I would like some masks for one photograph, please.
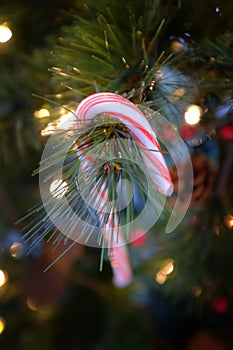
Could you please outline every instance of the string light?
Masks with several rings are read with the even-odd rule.
[[[3,287],[7,281],[8,277],[7,273],[5,271],[1,270],[0,271],[0,287]]]
[[[2,334],[5,328],[6,323],[4,319],[5,318],[0,317],[0,334]]]
[[[50,117],[50,113],[48,109],[44,108],[41,108],[41,109],[34,112],[34,116],[39,119],[47,117]]]
[[[225,222],[228,227],[231,228],[233,227],[233,216],[229,214],[229,216],[228,214],[225,218]]]
[[[168,275],[171,274],[174,269],[174,260],[172,259],[166,259],[163,264],[163,268],[159,271],[157,273],[155,277],[155,280],[160,284],[164,284],[166,282],[167,278]]]
[[[48,136],[52,135],[55,131],[60,129],[61,131],[62,129],[65,130],[72,129],[75,121],[75,116],[72,112],[68,112],[64,114],[60,117],[60,118],[53,122],[49,123],[48,124],[41,132],[41,136]]]
[[[50,186],[50,192],[53,197],[56,198],[60,199],[61,198],[64,196],[68,189],[67,186],[67,182],[60,179],[57,179],[53,181]]]
[[[10,249],[10,253],[12,257],[17,259],[21,258],[24,254],[24,247],[22,243],[20,242],[15,242],[11,245]]]
[[[26,302],[27,305],[29,309],[33,311],[37,311],[38,309],[38,307],[32,299],[28,298]]]
[[[173,259],[170,259],[166,260],[166,263],[162,270],[163,273],[167,275],[171,273],[174,269],[174,263]]]
[[[49,136],[55,132],[56,126],[55,128],[54,124],[50,123],[41,131],[41,135],[42,137]]]
[[[156,274],[155,279],[157,282],[157,283],[162,284],[164,284],[165,283],[167,279],[167,275],[165,274],[161,271],[160,271]]]
[[[10,40],[12,36],[12,32],[10,28],[8,26],[7,22],[5,22],[0,25],[0,42],[3,43],[4,43]]]
[[[190,125],[194,125],[198,123],[199,123],[201,117],[203,113],[202,108],[200,106],[193,104],[192,105],[188,105],[190,106],[186,109],[184,116],[186,123]]]

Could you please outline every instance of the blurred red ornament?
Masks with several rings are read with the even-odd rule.
[[[133,234],[135,238],[133,239],[132,244],[135,246],[141,246],[145,244],[146,240],[146,235],[144,231],[140,229],[138,229],[134,231]]]
[[[229,300],[225,297],[218,297],[214,299],[213,299],[211,303],[211,306],[214,311],[218,313],[222,313],[226,312],[229,308]]]
[[[186,126],[183,126],[180,133],[182,138],[185,140],[189,140],[195,137],[195,128],[189,125],[184,125]]]
[[[221,138],[225,140],[229,140],[233,139],[233,126],[232,124],[228,124],[224,126],[220,129],[219,134]]]

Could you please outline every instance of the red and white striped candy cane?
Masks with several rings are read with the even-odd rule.
[[[90,121],[97,115],[103,113],[107,113],[116,117],[124,124],[126,125],[131,132],[135,140],[144,149],[143,156],[145,163],[150,171],[150,176],[154,184],[159,191],[165,195],[171,195],[173,191],[173,185],[171,181],[170,175],[163,156],[161,150],[160,146],[153,130],[147,119],[137,106],[127,99],[117,94],[111,93],[99,92],[91,95],[81,101],[76,110],[76,114],[79,120],[86,122]]]
[[[170,195],[173,191],[173,187],[168,170],[156,137],[149,123],[142,112],[131,102],[127,99],[119,95],[112,93],[96,93],[84,99],[77,107],[76,114],[79,121],[87,123],[99,114],[106,113],[114,116],[127,126],[134,138],[143,149],[144,160],[147,166],[150,170],[150,175],[154,184],[160,192],[166,195]],[[125,286],[130,283],[132,276],[131,266],[128,253],[123,236],[118,225],[118,221],[115,213],[113,222],[113,216],[109,214],[109,218],[106,223],[104,229],[104,236],[109,246],[110,256],[110,260],[113,271],[113,280],[114,284],[120,287]],[[100,206],[99,217],[101,223],[105,214],[101,212],[101,208],[104,208],[104,203],[109,195],[101,188],[96,199],[97,203],[102,203]],[[110,242],[113,238],[118,240],[118,245],[114,244],[110,248]],[[92,161],[89,157],[88,162]]]
[[[92,199],[92,193],[96,192],[95,200],[91,203],[90,203],[93,208],[98,207],[98,212],[100,225],[100,229],[102,229],[104,238],[106,242],[106,245],[108,248],[109,257],[113,273],[113,282],[115,286],[120,287],[125,287],[131,282],[132,278],[132,270],[129,256],[127,248],[120,228],[118,222],[117,214],[115,213],[111,203],[109,203],[108,210],[109,209],[107,222],[104,224],[106,212],[106,202],[108,202],[108,190],[104,184],[98,189],[98,183],[96,183],[91,190],[90,195]],[[89,165],[92,160],[91,156],[86,157],[79,155],[81,159],[81,168],[84,173]]]

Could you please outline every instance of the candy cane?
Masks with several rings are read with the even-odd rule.
[[[131,102],[125,98],[116,94],[110,93],[96,93],[88,97],[81,101],[77,108],[76,113],[79,122],[83,122],[87,123],[99,114],[106,113],[115,117],[128,127],[134,138],[144,150],[143,157],[146,164],[150,171],[151,178],[154,184],[161,193],[168,195],[172,194],[173,187],[168,170],[156,137],[149,123],[142,112]],[[105,225],[105,232],[104,236],[109,246],[110,256],[110,260],[113,271],[113,281],[116,286],[123,287],[130,283],[132,277],[132,273],[128,253],[123,236],[118,225],[118,218],[114,215],[114,224],[112,218],[111,214]],[[103,222],[104,215],[101,211],[103,204],[108,196],[102,188],[98,194],[96,199],[97,203],[102,202],[99,214],[99,220]],[[118,239],[118,245],[114,245],[110,248],[112,237]],[[91,162],[90,157],[87,162]],[[112,231],[112,235],[108,233]]]
[[[134,138],[144,150],[143,155],[144,160],[150,172],[150,176],[154,184],[159,191],[165,195],[171,195],[173,191],[173,185],[171,181],[170,175],[160,148],[159,144],[152,128],[144,115],[137,106],[127,99],[119,95],[112,93],[101,93],[93,94],[81,101],[76,110],[76,114],[79,120],[86,122],[90,121],[97,115],[103,113],[107,113],[117,118],[129,128]]]
[[[125,244],[122,233],[118,225],[118,220],[115,214],[114,220],[114,224],[112,228],[112,222],[111,217],[108,221],[106,225],[106,229],[114,230],[113,237],[114,240],[117,240],[118,246],[110,247],[109,252],[109,256],[113,272],[113,283],[118,287],[125,287],[131,282],[132,278],[132,272],[131,265],[129,257],[128,250]],[[106,238],[109,242],[109,237],[108,233]]]
[[[98,206],[99,219],[101,228],[103,232],[103,235],[108,247],[109,257],[113,273],[113,282],[115,286],[120,287],[125,287],[131,282],[132,278],[132,272],[131,265],[127,248],[126,248],[122,233],[118,225],[118,219],[116,213],[114,213],[114,220],[112,209],[114,208],[109,208],[110,213],[107,222],[103,225],[105,217],[105,211],[106,203],[108,200],[108,191],[103,184],[99,189],[97,182],[93,187],[91,191],[97,193],[95,200],[90,204],[94,207]],[[89,166],[91,159],[89,156],[85,158],[84,156],[80,154],[79,157],[81,160],[80,168],[84,173],[86,170],[86,166]],[[86,149],[83,145],[82,150]]]

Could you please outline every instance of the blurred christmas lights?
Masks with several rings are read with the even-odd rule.
[[[41,109],[34,112],[34,116],[39,119],[47,117],[50,117],[50,113],[48,109],[44,108],[41,108]]]
[[[162,269],[156,273],[155,280],[160,284],[164,284],[166,282],[167,278],[167,276],[173,272],[174,268],[174,260],[172,259],[166,259],[168,260],[164,261],[164,265]]]
[[[7,281],[8,280],[8,276],[6,272],[2,270],[0,270],[0,287],[3,287]]]
[[[8,26],[7,22],[5,22],[0,25],[0,42],[3,43],[4,43],[10,40],[12,36],[12,32],[10,28]]]
[[[5,328],[6,323],[5,322],[4,318],[0,317],[0,334],[2,334]]]
[[[22,258],[24,254],[24,245],[20,242],[15,242],[11,245],[10,249],[10,253],[13,258],[18,259]]]
[[[72,129],[75,121],[75,117],[74,113],[70,112],[65,112],[67,113],[62,114],[62,116],[54,122],[48,123],[48,124],[41,132],[41,136],[49,136],[53,134],[56,130],[65,130]]]
[[[226,225],[230,228],[232,228],[233,226],[233,216],[229,214],[229,215],[226,216],[225,221]]]
[[[186,123],[190,125],[194,125],[198,123],[199,123],[201,117],[203,113],[203,111],[201,107],[197,105],[193,104],[191,105],[189,105],[185,112],[184,116]]]
[[[28,308],[33,311],[37,311],[38,309],[37,305],[35,303],[32,299],[28,298],[27,299],[26,303]]]

